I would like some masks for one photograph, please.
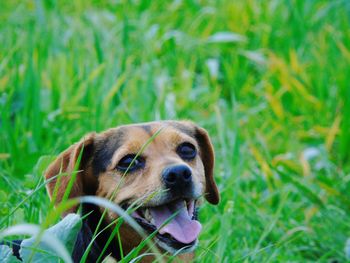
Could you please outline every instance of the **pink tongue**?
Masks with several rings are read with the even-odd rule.
[[[192,242],[197,239],[198,235],[201,230],[201,224],[195,220],[191,220],[192,215],[189,215],[187,208],[184,203],[184,201],[179,201],[177,202],[162,206],[151,208],[149,210],[152,216],[155,221],[155,224],[160,234],[168,233],[179,242],[187,244]],[[172,218],[170,222],[161,228],[165,221],[177,212],[177,214]]]

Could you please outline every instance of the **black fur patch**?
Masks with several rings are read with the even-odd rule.
[[[122,144],[122,139],[124,135],[125,134],[121,131],[123,130],[118,130],[117,132],[112,134],[104,139],[103,141],[98,143],[96,147],[92,162],[93,172],[95,176],[98,176],[101,172],[105,172],[107,168],[110,163],[114,153]]]
[[[153,135],[152,130],[152,129],[151,125],[148,125],[147,124],[139,126],[151,137]]]
[[[170,122],[172,121],[166,123],[170,124],[168,125],[190,136],[191,137],[195,138],[195,132],[192,127],[190,127],[184,124],[177,122]]]
[[[94,237],[93,233],[95,232],[102,214],[100,211],[99,207],[92,204],[82,204],[82,215],[88,215],[83,221],[83,225],[77,237],[73,251],[72,256],[74,263],[79,263],[84,255],[86,249],[91,245],[89,253],[86,261],[84,262],[91,263],[95,263],[100,256],[103,251],[103,249],[106,245],[107,241],[112,233],[112,226],[106,229],[107,223],[104,219],[102,223],[97,231],[98,235]],[[102,260],[108,255],[112,256],[118,260],[120,260],[119,247],[116,243],[116,239],[108,245],[102,256]],[[92,242],[92,245],[89,243]]]
[[[0,242],[0,245],[6,245],[10,247],[11,249],[12,247],[12,252],[15,257],[19,260],[22,261],[21,257],[20,256],[19,251],[21,247],[20,247],[23,240],[11,240],[13,241],[8,241]]]

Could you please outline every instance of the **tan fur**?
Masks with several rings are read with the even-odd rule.
[[[192,171],[192,176],[195,187],[195,191],[204,196],[210,203],[217,204],[219,200],[219,194],[213,177],[214,151],[208,135],[206,131],[190,122],[156,122],[134,125],[128,125],[108,130],[99,134],[92,133],[86,136],[79,142],[73,145],[61,154],[57,158],[48,168],[45,175],[47,180],[61,173],[65,173],[60,180],[55,179],[46,185],[51,198],[57,187],[56,203],[61,202],[68,183],[72,176],[75,164],[83,148],[82,158],[72,190],[69,198],[90,194],[86,191],[95,191],[95,195],[109,199],[118,205],[127,200],[129,203],[141,199],[145,200],[149,205],[156,205],[162,203],[164,196],[163,187],[160,175],[165,167],[180,164],[187,165]],[[93,175],[91,160],[94,153],[93,148],[112,146],[103,144],[107,139],[117,135],[119,131],[123,131],[123,136],[115,139],[122,141],[122,145],[114,152],[106,171],[97,175]],[[124,175],[115,168],[120,159],[127,154],[137,154],[148,140],[160,130],[159,134],[149,144],[144,150],[142,154],[146,159],[147,164],[145,169]],[[125,225],[121,229],[124,254],[128,253],[133,248],[142,240],[129,226]],[[189,142],[196,146],[199,153],[195,159],[189,162],[181,159],[176,152],[176,147],[182,142]],[[118,216],[109,211],[108,216],[109,222]],[[192,254],[178,257],[187,261],[193,258]],[[77,210],[73,208],[69,212]]]

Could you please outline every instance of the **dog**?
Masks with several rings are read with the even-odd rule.
[[[159,121],[153,122],[120,126],[100,133],[90,133],[61,153],[49,166],[45,173],[48,194],[56,205],[63,201],[70,183],[74,182],[68,197],[73,198],[89,195],[105,198],[125,209],[136,203],[140,204],[137,209],[131,215],[147,234],[159,230],[153,239],[159,249],[170,254],[181,252],[180,259],[186,261],[193,259],[193,252],[198,242],[198,237],[201,227],[197,217],[197,209],[203,196],[210,204],[219,204],[219,192],[213,176],[214,162],[214,150],[207,132],[202,128],[189,121]],[[95,205],[83,203],[81,211],[84,218],[82,228],[79,232],[72,256],[74,262],[79,262],[91,241],[104,209]],[[95,262],[102,257],[110,256],[117,260],[122,259],[121,251],[116,238],[103,250],[113,230],[110,226],[94,239],[86,262]],[[127,254],[142,241],[142,237],[125,222],[119,229],[123,255]],[[112,211],[108,211],[99,229],[103,229],[119,216]],[[77,212],[78,207],[69,208],[65,213]],[[152,257],[146,257],[143,261],[152,261]],[[163,225],[172,215],[173,217],[167,224]]]

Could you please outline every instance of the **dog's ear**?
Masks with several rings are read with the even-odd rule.
[[[89,171],[88,164],[91,158],[90,158],[93,152],[93,144],[96,133],[90,133],[84,137],[81,141],[72,145],[58,156],[49,166],[45,173],[45,178],[48,182],[46,186],[50,199],[54,201],[55,205],[59,204],[63,199],[72,198],[84,195],[84,183],[87,179]],[[77,209],[77,205],[67,211],[68,212],[75,212]]]
[[[200,127],[196,127],[195,136],[200,148],[200,152],[199,153],[202,160],[204,166],[206,182],[205,197],[210,204],[218,204],[220,198],[217,186],[215,182],[213,173],[214,171],[214,166],[215,158],[213,146],[211,142],[208,134],[206,130]]]

